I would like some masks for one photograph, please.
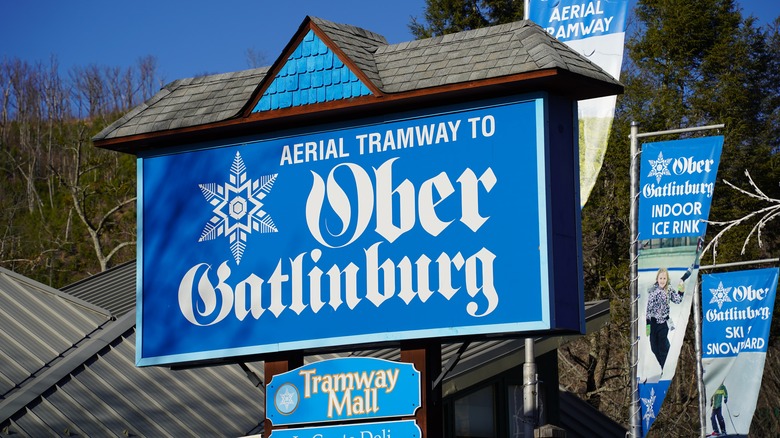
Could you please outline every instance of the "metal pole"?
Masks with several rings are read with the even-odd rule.
[[[699,407],[700,431],[700,437],[703,438],[706,436],[706,388],[703,381],[702,346],[701,303],[701,298],[699,292],[699,280],[697,275],[694,282],[693,297],[694,316],[695,328],[695,351],[697,362],[696,364]]]
[[[721,129],[725,127],[725,124],[717,124],[713,125],[703,126],[699,127],[683,128],[661,131],[650,132],[646,133],[637,133],[636,138],[640,138],[663,135],[684,133],[716,129]]]
[[[780,259],[780,258],[771,258],[769,259],[764,259],[749,261],[735,262],[720,264],[701,266],[699,269],[700,272],[706,270],[710,270],[720,268],[732,267],[748,265],[757,264],[777,263]]]
[[[639,400],[637,375],[638,357],[638,248],[638,187],[639,183],[638,172],[640,148],[637,139],[648,137],[663,135],[684,133],[724,128],[726,124],[719,124],[697,127],[676,129],[643,133],[638,132],[639,122],[632,122],[630,135],[631,143],[631,164],[630,168],[631,188],[630,223],[631,228],[630,279],[631,307],[631,353],[630,358],[632,390],[630,425],[630,437],[635,438],[641,437],[641,411]],[[697,340],[696,344],[698,368],[702,370],[701,357],[701,337],[700,310],[695,310],[694,320],[698,319],[697,326]],[[706,430],[706,405],[704,410],[701,410],[703,381],[703,373],[699,373],[700,417],[705,419],[701,430]],[[694,304],[700,300],[698,296],[698,278],[697,280],[694,295]]]
[[[637,376],[638,356],[638,239],[638,171],[639,159],[638,130],[639,126],[638,122],[631,122],[631,135],[630,194],[631,198],[630,211],[630,294],[631,316],[631,330],[630,371],[631,393],[630,420],[630,437],[635,438],[641,437],[641,415]]]
[[[530,438],[534,436],[535,420],[537,418],[536,411],[536,369],[534,349],[534,338],[525,338],[525,362],[523,368],[523,380],[524,384],[523,389],[524,425],[524,437]]]

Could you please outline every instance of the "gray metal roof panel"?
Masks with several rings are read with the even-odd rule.
[[[75,435],[94,436],[240,436],[261,427],[263,416],[262,411],[263,389],[254,387],[237,365],[224,365],[175,371],[155,367],[139,368],[135,366],[135,330],[132,326],[128,331],[98,353],[85,360],[41,394],[37,401],[30,402],[8,418],[9,432],[32,436],[64,435],[66,430]],[[132,315],[125,315],[117,324],[132,323]],[[262,364],[253,363],[248,366],[255,368],[262,376]],[[0,416],[0,423],[7,419]]]
[[[77,298],[72,297],[34,281],[0,268],[0,340],[0,356],[8,360],[0,369],[0,402],[18,390],[20,386],[42,372],[57,361],[73,352],[73,347],[81,341],[85,334],[94,331],[110,318],[109,313]]]
[[[63,288],[63,292],[99,306],[110,311],[113,315],[120,316],[135,310],[136,292],[136,261],[134,260],[112,268],[107,271],[94,275],[85,280],[74,283]]]
[[[623,438],[627,436],[627,429],[575,395],[563,389],[559,393],[559,401],[562,413],[561,418],[562,427],[566,430],[568,438],[588,438],[596,436],[602,438]]]

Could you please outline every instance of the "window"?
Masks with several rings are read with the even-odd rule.
[[[496,436],[494,412],[494,387],[491,385],[459,398],[454,401],[454,426],[456,438],[492,438]]]

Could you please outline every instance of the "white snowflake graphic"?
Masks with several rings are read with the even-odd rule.
[[[207,222],[201,234],[199,242],[212,240],[222,235],[229,239],[231,251],[237,264],[240,264],[246,246],[247,236],[253,232],[268,233],[278,231],[270,215],[262,209],[263,205],[263,200],[271,190],[278,174],[267,175],[254,180],[247,177],[245,164],[237,151],[230,169],[229,181],[223,184],[212,183],[198,184],[205,198],[213,207],[214,216]]]
[[[732,287],[724,288],[722,282],[720,282],[717,289],[710,289],[710,291],[713,295],[709,303],[717,303],[720,310],[724,302],[730,302],[732,301],[728,295]]]
[[[653,407],[656,399],[654,388],[651,388],[651,394],[650,398],[643,398],[641,399],[645,406],[645,413],[643,417],[645,421],[646,425],[645,430],[648,430],[650,426],[650,421],[656,418]]]
[[[658,159],[654,160],[648,160],[651,166],[651,172],[647,175],[651,177],[655,176],[657,180],[657,183],[660,183],[661,179],[664,175],[671,175],[668,169],[669,164],[671,163],[672,159],[664,159],[662,151],[659,151]]]

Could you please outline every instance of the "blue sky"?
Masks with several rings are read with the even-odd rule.
[[[120,2],[112,0],[0,0],[0,58],[19,58],[32,63],[41,62],[48,63],[51,56],[56,56],[62,70],[92,65],[115,67],[133,65],[140,57],[151,55],[157,58],[159,75],[166,81],[208,73],[218,73],[241,70],[249,67],[246,54],[248,49],[264,56],[264,65],[270,65],[293,36],[307,14],[337,22],[356,25],[384,35],[391,44],[413,39],[408,27],[412,17],[423,19],[425,0],[366,1],[362,0],[296,0],[276,1],[260,0],[184,1],[162,0],[132,0]],[[740,0],[745,15],[754,14],[766,25],[780,14],[780,0]]]

